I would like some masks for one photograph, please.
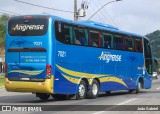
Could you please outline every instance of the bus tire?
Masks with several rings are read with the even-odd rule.
[[[86,84],[84,80],[81,80],[81,81],[78,87],[78,93],[76,94],[76,98],[77,100],[81,100],[85,98],[86,97],[87,89]]]
[[[139,81],[138,84],[137,93],[140,93],[142,90],[142,82]]]
[[[54,99],[59,100],[66,100],[67,99],[67,95],[57,94],[53,94],[51,95]]]
[[[142,90],[142,82],[139,81],[137,87],[137,89],[133,89],[129,90],[129,93],[137,94],[141,92]]]
[[[37,92],[36,97],[38,97],[42,100],[46,100],[49,99],[50,95],[51,94],[42,93],[38,93]]]
[[[87,98],[92,99],[97,98],[99,93],[99,84],[97,80],[93,80],[91,87],[90,91],[89,89],[87,93]]]

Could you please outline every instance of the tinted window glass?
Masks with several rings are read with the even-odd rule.
[[[146,72],[147,70],[148,74],[152,75],[152,66],[153,68],[152,63],[152,58],[150,45],[149,41],[146,39],[144,39],[144,48],[145,60]]]
[[[98,44],[99,39],[98,41],[99,37],[99,35],[97,31],[90,31],[89,36],[90,34],[89,45],[94,47],[98,47],[98,46],[99,42]]]
[[[103,47],[107,49],[107,48],[111,48],[112,44],[111,46],[111,40],[112,42],[111,38],[112,38],[110,34],[104,34],[102,35]]]
[[[42,18],[38,19],[37,18],[35,19],[29,19],[17,18],[13,19],[15,18],[11,19],[10,18],[8,25],[8,29],[9,35],[14,36],[41,36],[46,34],[48,27],[48,19],[40,19]]]
[[[125,43],[126,48],[125,49],[129,51],[134,51],[133,44],[133,38],[126,38]]]
[[[121,36],[119,36],[115,35],[114,38],[114,49],[122,50],[123,48],[123,40]]]
[[[135,51],[138,52],[142,52],[142,39],[137,39],[136,37],[135,42]]]
[[[83,27],[74,27],[74,40],[76,45],[86,45],[87,41],[86,43],[85,32],[85,28]]]
[[[57,40],[63,43],[70,44],[72,44],[72,27],[70,25],[59,22],[55,22],[55,32]]]

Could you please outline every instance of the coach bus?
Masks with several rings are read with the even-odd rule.
[[[152,55],[148,38],[142,35],[126,32],[110,25],[100,23],[91,21],[77,21],[67,20],[59,17],[47,15],[26,15],[24,16],[18,16],[12,17],[7,21],[6,36],[6,54],[5,58],[6,62],[5,69],[6,74],[5,77],[5,87],[7,91],[18,92],[31,92],[41,99],[46,100],[51,96],[56,99],[65,99],[70,96],[74,95],[76,99],[82,99],[87,98],[92,99],[97,97],[100,92],[110,93],[111,91],[122,90],[127,90],[132,93],[139,93],[143,89],[147,89],[151,88],[152,80]]]

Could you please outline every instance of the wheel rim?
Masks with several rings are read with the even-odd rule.
[[[97,83],[96,85],[95,82],[92,86],[92,91],[93,95],[97,95],[98,89]]]
[[[85,88],[83,84],[82,83],[79,87],[79,96],[81,96],[81,97],[85,95]]]
[[[140,81],[138,85],[139,93],[141,91],[142,87],[141,88],[141,84]]]

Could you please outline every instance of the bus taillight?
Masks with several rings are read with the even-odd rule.
[[[46,67],[46,78],[49,78],[47,79],[51,78],[52,70],[52,69],[51,65],[47,64]]]
[[[32,16],[23,16],[24,19],[28,19],[32,18]]]
[[[8,64],[6,62],[4,68],[5,77],[7,77],[8,68]]]

